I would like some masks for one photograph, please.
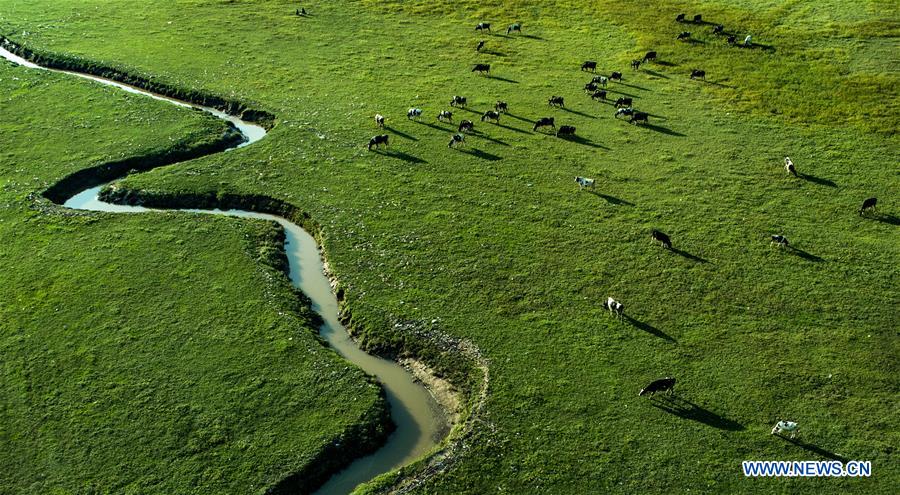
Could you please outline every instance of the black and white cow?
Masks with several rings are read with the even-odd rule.
[[[419,108],[409,108],[407,114],[408,119],[419,118],[422,114],[422,110]]]
[[[677,35],[677,40],[683,40],[690,39],[691,35],[691,33],[686,31],[683,31]]]
[[[452,123],[453,122],[452,117],[453,116],[452,112],[448,111],[440,111],[437,117],[437,120],[441,122],[448,122]]]
[[[717,25],[713,27],[712,33],[715,35],[720,35],[724,33],[724,26],[722,25]]]
[[[779,247],[785,247],[789,245],[789,241],[785,236],[781,235],[771,235],[771,243]]]
[[[491,27],[490,23],[481,22],[476,25],[475,30],[478,31],[484,31],[491,32],[490,25]]]
[[[651,242],[658,242],[668,249],[672,249],[672,244],[669,236],[662,232],[655,229],[651,231]]]
[[[676,22],[685,22],[685,20],[686,14],[682,13],[680,13],[675,17]]]
[[[594,76],[591,82],[597,84],[601,85],[602,87],[606,87],[608,83],[609,79],[605,76]]]
[[[796,177],[797,175],[796,167],[790,157],[785,157],[784,161],[784,165],[786,172]]]
[[[499,124],[500,114],[501,113],[491,110],[484,112],[481,118],[482,122],[488,121],[492,121]]]
[[[598,88],[597,84],[592,82],[585,84],[584,88],[583,89],[587,92],[595,92]]]
[[[643,59],[644,64],[645,63],[649,61],[655,61],[657,58],[657,52],[655,51],[648,51],[645,55]]]
[[[612,80],[622,81],[623,80],[623,76],[621,72],[615,71],[609,75],[609,79]]]
[[[694,79],[697,78],[705,80],[705,72],[704,70],[696,69],[692,69],[690,76],[690,79]]]
[[[595,185],[595,179],[588,178],[579,176],[575,176],[575,181],[579,186],[579,191],[585,188],[594,189]]]
[[[544,117],[538,119],[535,123],[533,127],[534,132],[541,127],[551,127],[556,128],[553,117]]]
[[[462,96],[453,96],[449,104],[450,104],[451,107],[466,107],[467,105],[467,98]]]
[[[507,28],[507,35],[508,35],[512,32],[517,32],[521,33],[522,29],[521,24],[519,23],[514,23]]]
[[[376,127],[383,128],[385,124],[385,118],[384,116],[380,114],[376,114],[374,118],[376,126]]]
[[[790,433],[790,439],[794,439],[799,431],[799,427],[798,423],[790,421],[779,420],[774,426],[771,432],[772,436],[773,435],[785,433]]]
[[[368,150],[372,150],[374,146],[377,150],[381,144],[388,146],[389,142],[388,143],[389,137],[388,135],[378,135],[371,138],[368,144]]]
[[[693,22],[695,23],[699,23],[703,22],[702,19],[702,15],[700,14],[698,14],[693,17]]]
[[[576,127],[567,125],[563,125],[559,127],[556,134],[558,137],[575,136]]]
[[[624,116],[632,116],[634,112],[633,108],[629,107],[624,107],[626,108],[618,108],[615,112],[614,117],[617,118],[621,115]]]
[[[608,297],[607,301],[603,305],[604,308],[608,310],[611,314],[620,319],[624,318],[624,305],[620,302],[616,300],[612,297]]]
[[[507,113],[508,111],[508,106],[507,102],[498,100],[495,104],[494,107],[495,111],[499,113]]]
[[[639,70],[641,64],[641,60],[637,59],[635,59],[631,61],[631,68],[634,70]]]
[[[458,133],[452,136],[450,141],[448,145],[449,148],[453,148],[457,146],[464,145],[465,141],[465,137],[464,134]]]
[[[615,105],[616,108],[625,107],[629,107],[632,105],[633,101],[631,97],[620,97],[616,100]]]
[[[639,396],[647,395],[652,396],[658,392],[665,392],[669,394],[674,393],[674,388],[676,383],[676,379],[672,377],[666,377],[666,378],[655,380],[641,390]]]
[[[476,64],[472,70],[472,72],[477,72],[483,75],[487,74],[488,76],[490,73],[490,64]]]
[[[607,91],[605,90],[601,90],[592,94],[591,97],[594,100],[604,100],[604,102],[607,98]]]
[[[467,133],[473,131],[474,129],[474,124],[472,121],[466,120],[462,120],[459,125],[458,128],[458,132],[463,132]]]
[[[642,112],[636,111],[632,113],[629,123],[633,124],[637,124],[639,122],[644,122],[649,123],[649,114]]]
[[[596,70],[597,61],[585,61],[581,66],[581,70],[584,71],[588,71],[588,70],[592,72]]]
[[[483,47],[485,46],[485,40],[480,40],[477,45],[476,48],[476,52],[480,52]]]
[[[564,98],[561,96],[554,96],[556,95],[552,96],[548,99],[548,105],[551,106],[564,107]]]

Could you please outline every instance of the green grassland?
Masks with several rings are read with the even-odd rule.
[[[63,75],[18,67],[0,62],[0,129],[2,182],[0,220],[0,356],[0,446],[0,493],[252,493],[272,485],[287,475],[320,464],[316,458],[324,447],[359,424],[369,425],[383,406],[377,387],[318,343],[311,311],[295,295],[279,267],[280,232],[270,223],[181,214],[119,215],[80,212],[73,215],[30,196],[77,170],[129,156],[200,146],[216,140],[225,130],[220,120]]]
[[[393,321],[421,321],[476,344],[490,361],[491,389],[474,443],[452,469],[420,488],[423,493],[780,493],[892,493],[900,481],[896,449],[900,442],[898,304],[900,149],[898,138],[898,6],[892,2],[653,2],[499,2],[315,2],[306,18],[293,16],[296,3],[267,1],[92,2],[0,2],[0,33],[36,49],[74,55],[253,104],[278,116],[270,136],[251,147],[129,177],[116,186],[156,198],[266,194],[310,213],[343,292],[355,330],[372,348],[415,339],[396,331]],[[101,217],[111,228],[83,245],[102,245],[113,232],[132,232],[119,260],[159,256],[196,275],[195,283],[234,290],[205,301],[210,312],[191,311],[193,323],[220,315],[220,326],[268,328],[269,306],[248,307],[236,323],[225,309],[256,293],[251,277],[215,270],[213,260],[238,259],[253,272],[241,232],[264,227],[222,220],[204,220],[224,232],[217,241],[197,239],[197,220],[165,215],[186,246],[173,249],[147,221]],[[862,479],[745,479],[740,470],[741,459],[822,459],[830,455],[873,461],[873,477]],[[626,79],[609,87],[652,115],[649,127],[614,120],[611,105],[591,101],[580,88],[590,77],[577,68],[584,59],[598,60],[599,72],[623,71]],[[28,212],[24,196],[52,182],[56,165],[50,161],[46,179],[18,186],[11,198],[29,221],[3,235],[49,237],[45,223],[65,223],[53,236],[69,249],[90,222]],[[44,278],[102,277],[109,288],[124,290],[116,275],[67,256],[32,268]],[[636,395],[649,380],[668,375],[677,377],[687,412],[672,415]],[[470,110],[454,110],[455,119],[475,119],[477,131],[460,151],[446,148],[454,127],[434,120],[454,94],[468,96]],[[672,22],[678,12],[699,13],[737,33],[751,33],[763,49],[729,48],[710,28]],[[533,120],[544,115],[577,127],[580,139],[568,141],[530,130]],[[386,115],[392,147],[379,153],[365,151],[376,112]],[[340,393],[315,399],[324,419],[353,387],[367,388],[358,374],[346,372]],[[777,417],[801,422],[801,446],[768,435]],[[609,294],[624,302],[630,321],[616,322],[599,307]],[[191,306],[196,290],[153,295],[159,305]],[[498,98],[510,102],[499,126],[477,120]],[[633,73],[627,63],[652,48],[663,62]],[[648,242],[652,227],[669,233],[677,250],[668,252]],[[855,211],[868,196],[879,197],[879,214],[861,218]],[[597,178],[597,194],[577,191],[574,175]],[[317,430],[300,424],[294,441],[313,446]],[[787,235],[795,249],[775,249],[767,241],[774,232]],[[263,421],[288,416],[280,402],[259,414]],[[802,177],[788,177],[780,164],[786,154],[794,159]],[[101,295],[84,293],[84,303],[69,309],[74,320]],[[139,236],[157,236],[157,254],[143,253]],[[493,78],[470,73],[475,62],[492,63]],[[291,356],[293,374],[309,374],[302,355]],[[557,94],[566,97],[566,109],[548,109],[546,99]],[[369,393],[347,417],[370,410],[375,397]],[[407,107],[424,108],[421,123],[405,119]],[[475,34],[475,22],[493,22],[495,34]],[[524,34],[505,36],[503,26],[522,21]],[[707,70],[707,83],[687,79],[694,67]],[[695,44],[674,41],[680,30],[694,31]],[[64,287],[24,293],[60,298]],[[48,307],[28,314],[65,321]],[[160,285],[171,272],[159,270],[146,284]],[[125,316],[92,314],[100,326]],[[150,454],[134,468],[155,473]],[[47,446],[31,446],[28,456],[49,455]],[[263,361],[271,350],[239,351]],[[147,306],[148,319],[172,318]],[[13,453],[3,464],[21,464],[24,455]],[[475,54],[476,40],[487,39],[486,52]],[[127,131],[103,130],[126,143]],[[17,157],[45,151],[25,147]],[[32,320],[21,328],[43,328]]]

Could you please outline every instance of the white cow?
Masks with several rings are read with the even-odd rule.
[[[785,157],[784,162],[785,169],[788,173],[792,175],[797,176],[797,172],[794,164],[790,157]]]
[[[794,439],[797,434],[799,430],[799,426],[797,422],[785,421],[779,420],[772,429],[771,433],[772,435],[785,433],[789,433],[791,439]]]
[[[609,296],[607,300],[604,304],[604,308],[608,309],[612,314],[621,319],[624,314],[624,305],[620,302]]]
[[[577,176],[576,175],[575,181],[579,186],[579,190],[586,188],[594,189],[595,184],[595,180],[593,179]]]
[[[385,124],[385,118],[384,116],[380,114],[376,114],[374,118],[375,119],[376,127],[383,128]]]

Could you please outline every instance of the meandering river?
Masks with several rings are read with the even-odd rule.
[[[283,218],[268,214],[239,210],[177,210],[192,213],[214,214],[276,221],[283,227],[286,233],[286,249],[292,283],[312,299],[313,309],[320,314],[324,322],[319,330],[322,337],[343,357],[377,378],[386,391],[392,418],[397,426],[385,445],[373,454],[356,460],[346,469],[334,475],[317,493],[328,494],[349,493],[359,484],[418,459],[438,444],[449,430],[447,417],[429,392],[406,370],[397,363],[370,355],[361,350],[338,319],[338,303],[325,274],[323,262],[314,238],[297,225]],[[114,81],[82,73],[45,68],[24,59],[0,47],[0,56],[24,67],[65,73],[180,106],[200,109],[235,125],[247,140],[231,149],[252,145],[266,136],[266,130],[262,127],[209,107],[200,106],[150,92]],[[98,195],[105,184],[79,192],[66,201],[63,206],[74,209],[123,213],[139,213],[153,211],[143,207],[112,204],[99,200]]]

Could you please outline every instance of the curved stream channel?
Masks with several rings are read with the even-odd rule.
[[[324,494],[349,493],[359,484],[417,459],[437,445],[449,430],[448,420],[432,395],[420,384],[416,383],[412,375],[397,363],[367,354],[358,347],[338,318],[338,304],[324,271],[324,266],[314,238],[296,224],[278,216],[241,210],[191,210],[177,211],[269,220],[278,222],[286,232],[286,249],[292,283],[311,298],[313,309],[324,319],[319,334],[343,357],[377,378],[384,388],[390,405],[391,416],[397,427],[384,446],[371,455],[356,460],[344,470],[334,475],[316,492]],[[22,66],[66,73],[181,106],[201,109],[234,124],[248,139],[234,148],[247,146],[265,137],[266,129],[215,109],[192,104],[153,93],[117,82],[82,73],[50,69],[32,63],[0,47],[0,56]],[[65,207],[84,210],[124,213],[148,212],[152,210],[142,207],[112,204],[98,200],[98,194],[105,184],[79,192],[64,203]]]

